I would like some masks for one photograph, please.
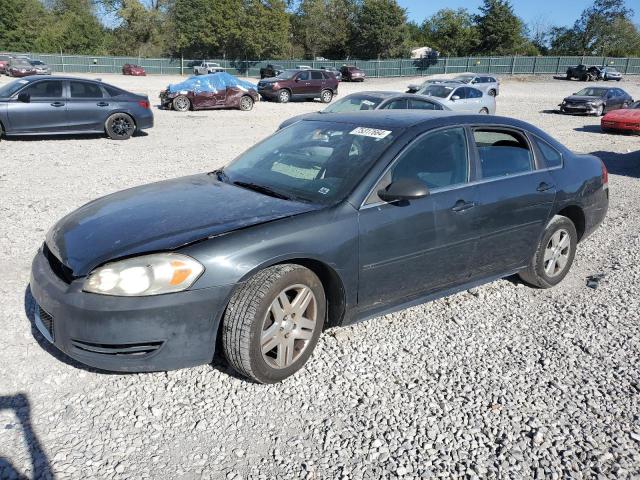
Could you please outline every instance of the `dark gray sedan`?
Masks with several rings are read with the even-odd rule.
[[[99,81],[54,76],[46,78],[31,76],[10,83],[0,87],[0,135],[44,135],[105,133],[114,140],[128,139],[137,130],[147,129],[153,127],[153,115],[148,97],[131,93]]]
[[[233,369],[259,382],[279,382],[302,367],[311,354],[324,327],[347,324],[402,309],[516,273],[529,284],[545,289],[556,285],[568,274],[579,242],[593,232],[604,219],[608,206],[607,170],[597,157],[575,154],[532,125],[504,117],[455,114],[451,112],[375,111],[328,115],[317,114],[296,123],[257,144],[221,170],[136,187],[95,200],[74,211],[54,225],[33,260],[30,289],[36,301],[35,323],[41,334],[74,359],[99,368],[122,371],[166,370],[211,362],[218,341]]]

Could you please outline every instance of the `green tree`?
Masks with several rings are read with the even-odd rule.
[[[0,50],[21,52],[38,51],[51,51],[51,46],[44,43],[40,33],[50,20],[50,14],[38,0],[0,0]]]
[[[42,30],[40,43],[49,51],[57,52],[61,50],[68,53],[83,54],[106,54],[106,31],[95,14],[93,4],[88,0],[53,0],[50,5],[52,19]]]
[[[425,20],[422,27],[426,41],[426,45],[438,51],[444,56],[466,56],[477,50],[479,43],[479,39],[478,30],[474,23],[474,17],[464,8],[456,10],[450,9],[443,9],[438,11],[431,17]]]
[[[516,16],[509,0],[485,0],[480,8],[480,14],[475,17],[480,41],[478,49],[479,53],[490,55],[508,55],[522,53],[535,53],[535,50],[526,38],[524,22]]]
[[[139,0],[123,0],[116,4],[112,3],[113,11],[120,21],[119,25],[113,29],[108,46],[110,53],[120,55],[158,56],[167,53],[167,6],[165,1],[158,1],[144,4]]]
[[[362,58],[391,58],[406,54],[407,45],[405,42],[407,34],[405,27],[407,21],[405,9],[399,6],[396,0],[363,0],[357,10],[351,36],[353,49],[353,54]]]
[[[244,7],[240,13],[240,34],[235,52],[237,58],[245,58],[253,60],[264,58],[278,58],[286,56],[289,43],[290,20],[286,10],[286,2],[282,0],[244,0]]]

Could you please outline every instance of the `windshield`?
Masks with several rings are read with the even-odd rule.
[[[612,67],[606,67],[607,72],[612,73],[619,73],[616,68]]]
[[[31,67],[31,65],[28,61],[24,60],[12,60],[11,62],[11,66],[23,68],[24,67]]]
[[[322,204],[331,204],[343,199],[357,184],[362,177],[377,160],[385,149],[393,142],[398,132],[394,131],[368,128],[357,125],[324,121],[300,121],[276,133],[239,156],[224,169],[222,178],[229,182],[247,186],[261,187],[261,191],[271,190],[276,196]]]
[[[459,76],[454,78],[455,81],[459,81],[463,83],[469,83],[473,80],[474,76]]]
[[[446,98],[450,95],[454,88],[455,87],[451,87],[439,84],[432,84],[424,87],[417,92],[419,94],[441,98]]]
[[[25,85],[29,83],[27,80],[17,80],[0,87],[0,98],[5,98],[10,97]]]
[[[375,110],[377,106],[381,103],[382,99],[369,96],[359,95],[350,95],[335,102],[324,110],[323,113],[334,113],[349,112],[367,110]]]
[[[607,89],[603,88],[598,88],[588,87],[579,91],[574,95],[579,96],[599,97],[603,96],[606,93]]]
[[[300,70],[285,70],[278,74],[275,78],[275,79],[286,80],[291,78]]]

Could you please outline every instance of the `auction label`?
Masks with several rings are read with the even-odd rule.
[[[358,127],[350,132],[350,134],[364,136],[374,138],[382,139],[389,135],[391,131],[377,129],[364,127]]]

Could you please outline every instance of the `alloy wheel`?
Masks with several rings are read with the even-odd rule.
[[[550,277],[555,277],[562,273],[570,257],[571,251],[571,238],[568,231],[564,229],[558,229],[551,237],[548,242],[544,254],[544,262],[543,264],[545,273]]]
[[[189,101],[186,97],[182,96],[178,97],[174,100],[174,108],[179,111],[185,111],[189,109]]]
[[[124,137],[130,135],[134,128],[134,126],[128,116],[118,116],[113,119],[111,129],[116,136]]]
[[[251,110],[253,102],[252,101],[249,97],[245,96],[240,100],[240,105],[241,109],[246,111]]]
[[[317,325],[318,305],[313,291],[305,285],[298,284],[287,287],[278,294],[271,304],[264,319],[260,340],[261,351],[264,361],[273,368],[279,369],[286,368],[294,364],[306,348],[312,338]]]

